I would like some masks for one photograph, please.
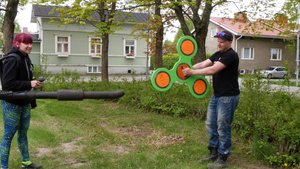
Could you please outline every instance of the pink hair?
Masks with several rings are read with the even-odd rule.
[[[13,47],[18,48],[20,43],[31,44],[33,43],[33,40],[31,35],[26,33],[20,33],[16,35],[13,41]]]

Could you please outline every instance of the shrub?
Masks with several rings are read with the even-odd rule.
[[[267,83],[263,82],[261,78],[256,75],[252,76],[246,77],[243,84],[244,86],[241,96],[241,101],[235,115],[235,119],[233,125],[233,127],[240,136],[246,140],[252,140],[253,142],[252,146],[253,154],[259,158],[263,157],[272,164],[294,166],[300,163],[299,158],[296,158],[300,151],[300,109],[299,111],[300,103],[300,99],[294,95],[281,91],[272,91]]]
[[[155,112],[163,114],[167,114],[179,116],[189,116],[196,115],[201,117],[205,116],[208,102],[207,98],[199,100],[190,95],[187,86],[179,84],[175,84],[169,91],[163,92],[159,92],[155,90],[151,85],[149,81],[144,82],[131,82],[124,83],[125,95],[120,101],[125,104],[132,106],[137,106],[146,110]]]
[[[151,85],[150,81],[136,81],[134,80],[130,82],[102,82],[92,79],[89,81],[82,81],[78,73],[77,72],[63,71],[60,73],[43,75],[48,77],[45,84],[43,88],[44,91],[56,91],[62,89],[77,89],[93,91],[106,91],[119,90],[121,89],[125,91],[125,96],[118,100],[120,103],[141,108],[146,111],[151,111],[163,114],[168,114],[178,116],[198,116],[205,117],[208,102],[208,98],[202,99],[196,99],[190,94],[186,85],[179,84],[175,84],[169,91],[165,92],[159,92],[154,89]]]

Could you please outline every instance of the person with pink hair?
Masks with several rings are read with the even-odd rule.
[[[30,99],[20,99],[10,98],[8,99],[2,99],[2,108],[4,123],[4,131],[2,139],[0,146],[1,165],[2,169],[8,169],[9,154],[12,140],[16,132],[18,132],[18,138],[17,136],[18,145],[22,158],[21,166],[25,169],[39,169],[43,167],[30,161],[28,146],[27,132],[29,128],[30,120],[30,113],[32,106],[36,106],[35,100]],[[33,40],[30,34],[22,33],[18,33],[15,37],[13,41],[13,47],[11,51],[5,56],[6,58],[2,60],[2,73],[1,77],[2,89],[3,91],[7,91],[20,92],[29,91],[33,88],[39,88],[43,83],[37,80],[33,80],[33,66],[29,57],[30,52],[31,54]]]

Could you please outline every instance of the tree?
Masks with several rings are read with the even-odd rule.
[[[2,26],[3,38],[3,52],[6,53],[10,51],[12,47],[12,42],[14,34],[15,25],[14,23],[17,13],[18,6],[19,4],[19,0],[9,0],[4,10],[5,10],[5,13],[3,22]]]
[[[198,49],[197,55],[199,60],[204,60],[206,53],[205,46],[205,42],[208,29],[209,20],[212,10],[214,6],[212,0],[207,0],[204,2],[200,1],[202,0],[191,1],[185,2],[181,0],[179,1],[174,1],[172,0],[172,8],[174,11],[180,24],[182,31],[184,35],[194,36],[196,41],[197,41],[199,51]],[[188,26],[186,18],[192,21],[194,27],[194,31],[195,35],[193,35]],[[200,12],[201,3],[204,3],[204,8],[201,16],[201,18],[199,14]],[[185,7],[189,9],[184,9]]]
[[[279,22],[281,22],[283,21],[282,27],[286,28],[287,30],[294,31],[299,30],[299,24],[300,20],[297,19],[300,18],[300,14],[298,10],[298,6],[300,3],[300,1],[298,0],[287,0],[284,5],[281,11],[277,16],[280,16]],[[289,24],[286,24],[286,20],[287,20]],[[298,24],[297,22],[298,20]]]
[[[20,30],[20,26],[16,23],[15,24],[15,20],[17,13],[18,6],[22,5],[27,3],[27,0],[23,0],[19,1],[20,0],[13,0],[9,1],[1,1],[0,4],[0,11],[4,11],[4,15],[2,12],[0,15],[0,22],[2,23],[1,30],[3,34],[2,35],[1,41],[4,40],[1,43],[1,47],[3,45],[2,53],[6,53],[10,51],[12,47],[12,43],[15,31],[19,31]]]
[[[198,43],[198,47],[197,60],[199,61],[204,60],[206,55],[206,51],[205,46],[208,29],[209,21],[211,14],[214,8],[227,5],[234,2],[226,0],[169,0],[170,4],[169,5],[171,9],[173,9],[180,24],[181,29],[184,35],[193,36]],[[246,2],[241,0],[240,1],[240,6],[239,10],[244,11],[249,14],[252,14],[253,16],[257,16],[261,14],[271,12],[266,8],[271,8],[274,4],[274,0],[250,0]],[[187,23],[190,20],[193,24],[193,34],[190,30]],[[246,3],[248,5],[242,5]]]
[[[156,18],[158,26],[156,31],[155,42],[156,42],[155,45],[155,68],[161,67],[163,66],[163,62],[162,55],[163,55],[162,51],[163,43],[163,39],[164,29],[162,20],[161,9],[162,1],[160,0],[155,0],[155,14],[154,14]]]
[[[162,0],[132,0],[130,5],[127,4],[122,8],[132,10],[137,10],[148,11],[148,13],[152,13],[151,9],[154,9],[154,14],[149,17],[151,18],[147,21],[149,22],[143,25],[136,28],[135,31],[139,31],[146,28],[148,30],[147,35],[148,33],[148,38],[151,36],[151,41],[148,39],[148,42],[151,42],[150,46],[151,55],[154,57],[154,68],[162,67],[163,65],[163,60],[162,58],[163,54],[162,49],[163,51],[164,26],[163,17],[161,12],[163,9]]]

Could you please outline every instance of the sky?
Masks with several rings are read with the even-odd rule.
[[[27,27],[30,32],[37,32],[37,28],[36,24],[32,23],[31,23],[30,19],[31,21],[31,13],[32,5],[30,4],[28,4],[18,10],[18,12],[16,18],[17,23],[19,23],[21,27],[21,31],[23,27]]]
[[[36,24],[30,22],[31,18],[31,14],[32,6],[31,4],[28,4],[18,10],[18,13],[16,19],[17,23],[19,23],[21,27],[21,31],[23,27],[27,27],[29,31],[30,32],[35,33],[33,32],[37,32],[37,28]],[[173,41],[174,38],[176,33],[176,29],[171,29],[174,31],[170,31],[166,33],[165,39]],[[277,0],[276,5],[275,11],[279,11],[283,4],[284,4],[285,0]],[[232,13],[238,12],[238,10],[236,6],[232,4],[233,6],[230,8]],[[212,16],[219,16],[221,15],[213,11]],[[219,9],[218,11],[220,11]]]

